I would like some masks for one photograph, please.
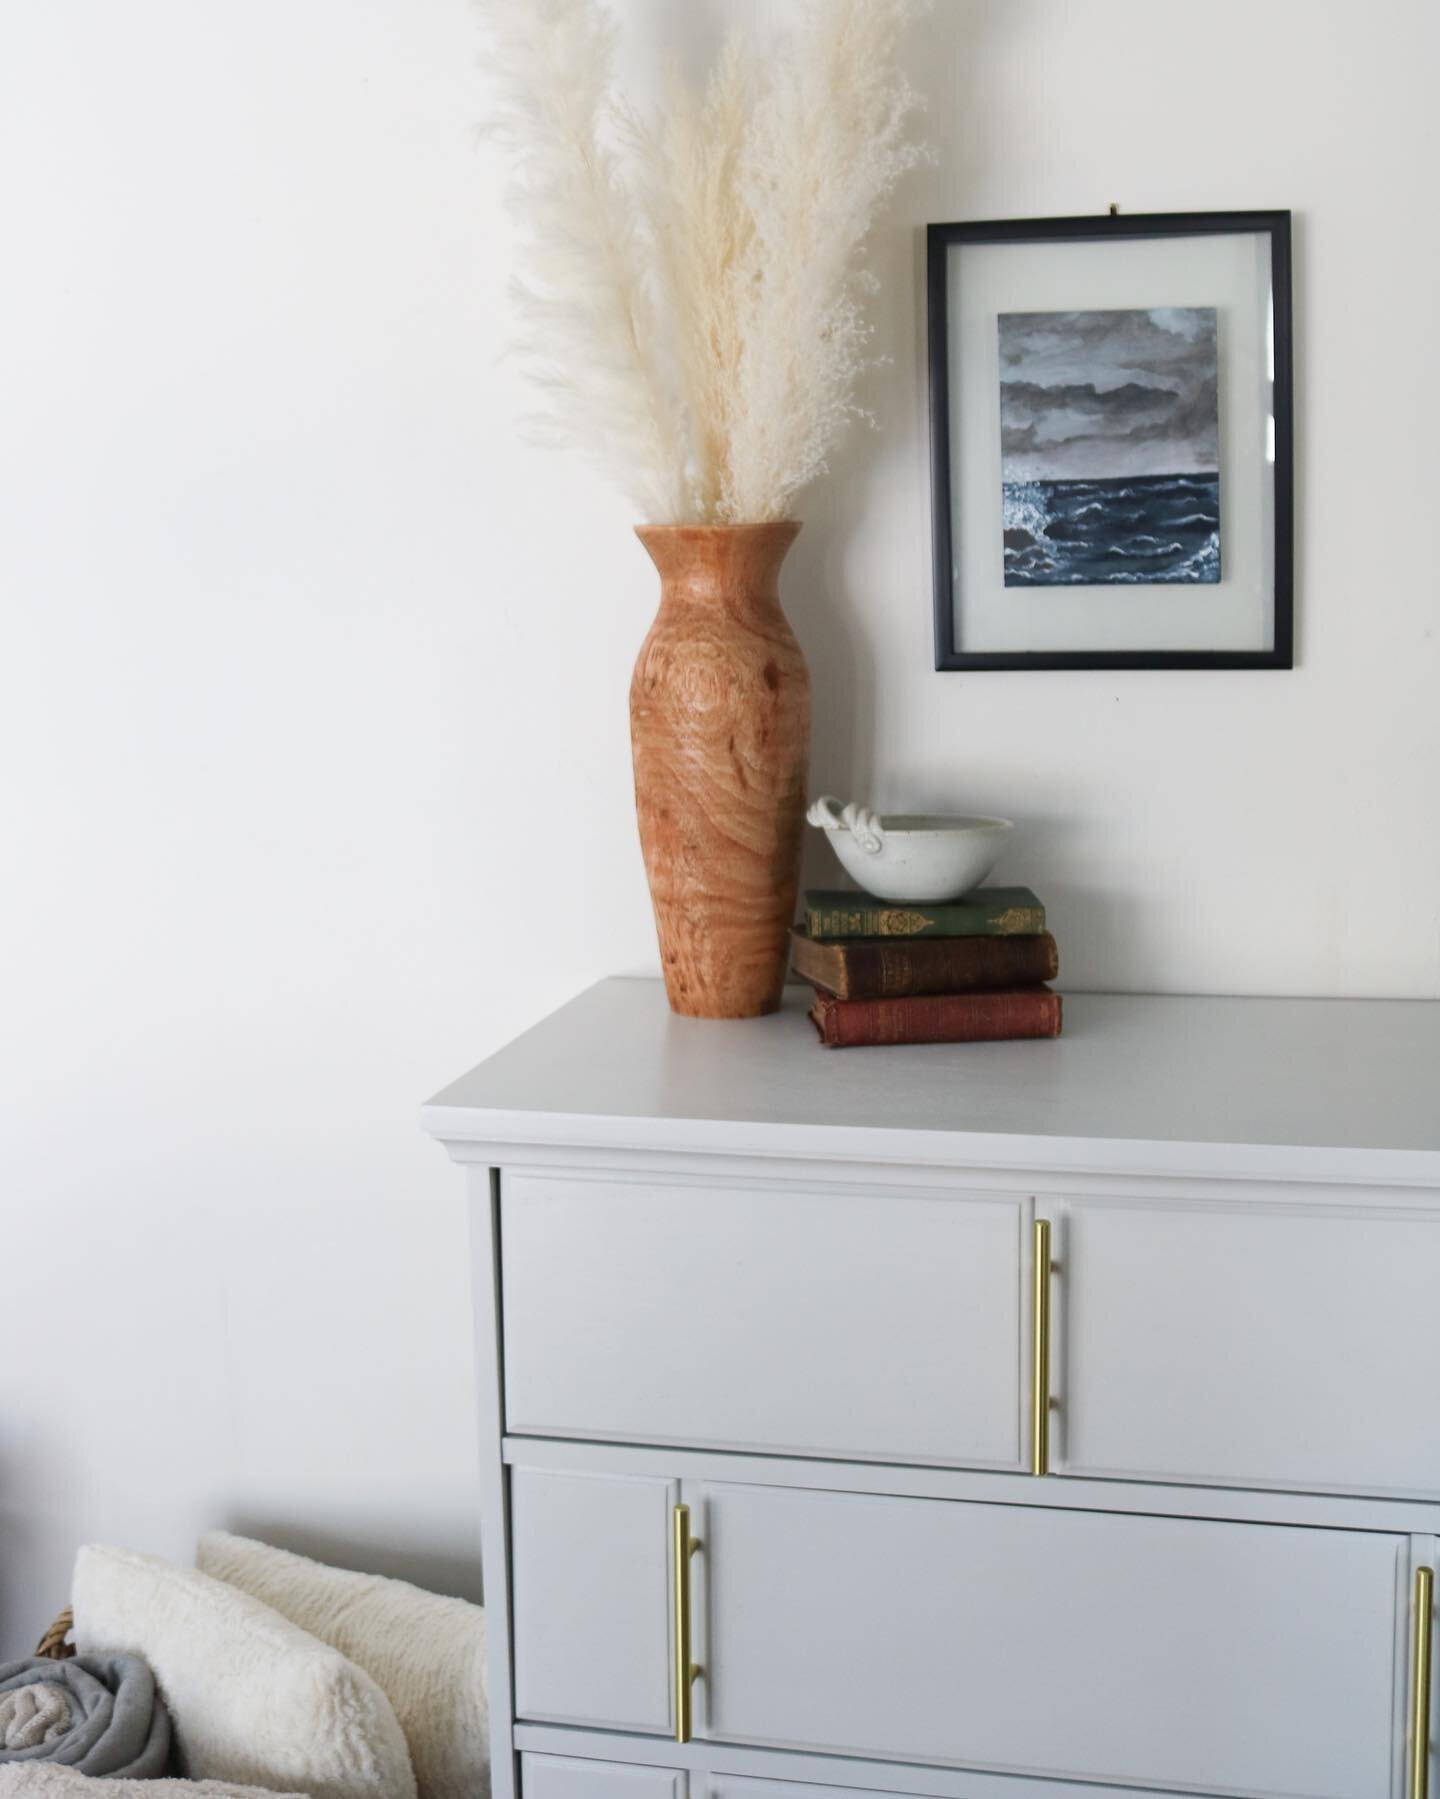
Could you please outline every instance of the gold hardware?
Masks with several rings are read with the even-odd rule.
[[[1042,1477],[1049,1472],[1051,1297],[1051,1225],[1049,1220],[1036,1219],[1033,1228],[1031,1474]]]
[[[691,1537],[689,1526],[690,1514],[688,1505],[675,1504],[672,1515],[672,1543],[674,1592],[673,1639],[673,1668],[675,1699],[675,1740],[679,1743],[690,1742],[692,1730],[692,1684],[704,1671],[690,1660],[691,1607],[690,1559],[701,1547],[701,1539]]]
[[[1430,1750],[1431,1645],[1434,1601],[1434,1576],[1430,1567],[1418,1567],[1414,1575],[1412,1615],[1410,1719],[1411,1727],[1407,1789],[1408,1799],[1427,1799]]]

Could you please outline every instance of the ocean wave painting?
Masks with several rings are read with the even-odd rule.
[[[1216,583],[1221,579],[1217,323],[1213,307],[1001,315],[999,319],[1001,398],[1004,571],[1005,586]]]

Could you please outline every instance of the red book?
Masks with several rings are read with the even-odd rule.
[[[823,1044],[830,1047],[993,1041],[1058,1037],[1061,1029],[1062,997],[1043,985],[1015,989],[866,1000],[840,1000],[819,989],[810,1012]]]

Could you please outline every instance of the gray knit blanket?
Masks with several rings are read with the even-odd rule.
[[[92,1776],[152,1778],[166,1774],[170,1757],[171,1723],[148,1666],[135,1656],[93,1654],[56,1661],[36,1658],[0,1665],[0,1763],[53,1762]]]

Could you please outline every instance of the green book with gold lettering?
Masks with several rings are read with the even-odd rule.
[[[818,941],[857,938],[901,938],[1036,935],[1046,929],[1045,909],[1031,889],[1020,887],[979,888],[959,899],[941,904],[897,904],[854,891],[810,890],[804,894],[805,926],[810,937]]]

